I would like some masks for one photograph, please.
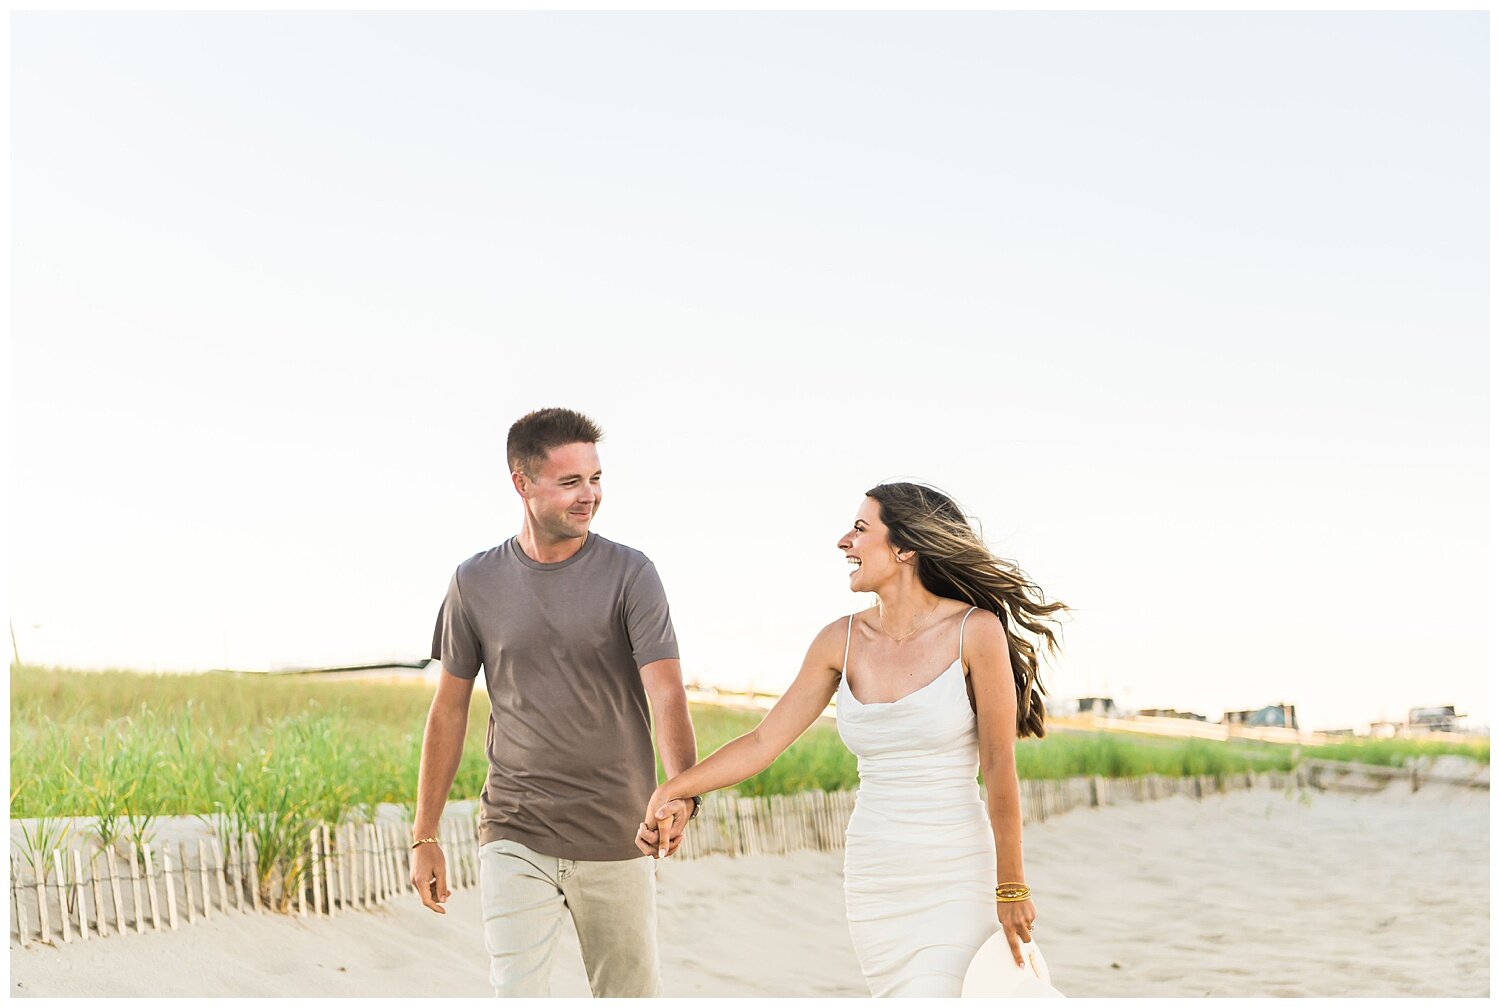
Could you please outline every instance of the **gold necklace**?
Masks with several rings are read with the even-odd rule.
[[[915,626],[905,634],[899,636],[895,636],[884,630],[883,619],[883,609],[879,615],[881,632],[894,641],[899,642],[909,637],[919,630],[931,617],[939,605],[936,601],[933,607],[929,611],[927,615]]]

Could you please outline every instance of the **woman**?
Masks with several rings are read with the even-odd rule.
[[[969,961],[999,924],[1018,963],[1036,919],[1022,865],[1020,799],[1014,760],[1015,739],[1045,733],[1036,649],[1021,629],[1056,651],[1056,637],[1047,623],[1066,606],[1045,597],[1015,566],[992,555],[953,501],[933,488],[894,482],[868,490],[851,530],[837,543],[851,564],[850,589],[877,595],[877,606],[829,624],[815,637],[796,681],[754,730],[730,742],[693,768],[663,783],[653,795],[636,841],[644,852],[655,855],[662,827],[672,836],[690,797],[737,783],[763,770],[818,718],[837,691],[839,735],[858,758],[860,787],[846,836],[845,891],[851,937],[871,992],[874,996],[958,996]],[[975,780],[981,768],[988,793],[987,809]]]

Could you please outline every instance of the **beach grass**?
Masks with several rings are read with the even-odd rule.
[[[100,841],[149,842],[154,817],[187,814],[211,816],[226,838],[250,829],[295,835],[313,822],[365,817],[379,802],[413,806],[422,735],[433,687],[427,682],[330,681],[307,675],[265,676],[239,674],[161,675],[120,670],[93,672],[14,665],[11,670],[11,817],[24,818],[89,816]],[[1292,748],[1261,743],[1164,738],[1108,732],[1054,730],[1046,738],[1022,740],[1016,751],[1021,778],[1176,776],[1291,768]],[[739,786],[744,796],[849,789],[857,784],[856,761],[829,723],[811,728],[767,770]],[[1416,740],[1359,740],[1302,749],[1303,755],[1397,765],[1411,756],[1454,751],[1488,761],[1488,741],[1468,747]],[[487,765],[483,748],[488,708],[481,690],[471,705],[469,728],[451,798],[475,799],[483,787]],[[701,756],[753,728],[762,712],[693,705],[692,714]]]
[[[159,675],[117,670],[90,672],[13,665],[11,672],[11,816],[92,815],[100,808],[150,809],[157,815],[201,814],[290,792],[304,796],[316,815],[343,809],[365,810],[385,801],[410,805],[414,799],[423,727],[433,693],[430,684],[321,681],[311,676],[255,676],[239,674]],[[488,708],[480,693],[471,706],[466,743],[453,790],[454,796],[475,797],[482,788],[487,768],[483,747]]]
[[[1484,736],[1470,741],[1434,740],[1410,738],[1352,738],[1327,745],[1302,747],[1302,755],[1307,758],[1342,760],[1382,766],[1404,766],[1409,759],[1445,755],[1457,755],[1488,764],[1490,757],[1489,738]]]

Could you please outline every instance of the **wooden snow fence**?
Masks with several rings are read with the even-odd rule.
[[[219,915],[272,912],[327,916],[351,910],[370,910],[396,899],[415,899],[408,882],[410,864],[409,823],[389,822],[316,826],[296,857],[274,864],[260,877],[254,835],[224,849],[218,841],[150,844],[122,856],[111,850],[50,850],[11,857],[11,937],[24,947],[34,943],[55,944],[174,929]],[[689,859],[712,855],[749,856],[840,849],[855,802],[855,791],[813,792],[747,798],[728,791],[709,795],[676,856]],[[1105,806],[1185,795],[1194,798],[1253,787],[1281,789],[1306,783],[1302,769],[1294,773],[1273,771],[1197,777],[1083,778],[1020,781],[1023,823],[1034,823],[1076,808]],[[439,826],[452,890],[475,888],[479,882],[477,817],[451,814]]]
[[[11,939],[24,948],[33,944],[56,945],[120,935],[173,930],[218,916],[271,912],[326,916],[353,909],[370,910],[396,899],[417,899],[410,886],[410,826],[399,821],[314,827],[300,851],[289,860],[270,865],[262,877],[253,834],[225,847],[217,840],[151,843],[122,854],[112,848],[64,849],[12,854],[11,865]],[[451,890],[470,889],[478,884],[476,816],[447,816],[440,825]]]
[[[855,791],[826,792],[810,791],[789,795],[742,797],[732,792],[713,793],[706,797],[697,819],[693,821],[676,856],[689,859],[711,855],[748,856],[785,853],[800,850],[841,850],[845,832],[855,804]],[[1104,806],[1183,795],[1195,798],[1249,788],[1282,788],[1301,781],[1288,772],[1268,771],[1259,773],[1241,772],[1218,778],[1210,776],[1173,778],[1157,776],[1123,779],[1089,777],[1060,780],[1022,780],[1020,786],[1023,824],[1039,822],[1075,808]]]

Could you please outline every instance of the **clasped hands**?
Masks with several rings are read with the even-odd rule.
[[[684,837],[686,825],[692,815],[694,802],[689,798],[674,798],[659,788],[648,802],[635,838],[636,845],[645,855],[658,859],[668,857],[677,851]]]

